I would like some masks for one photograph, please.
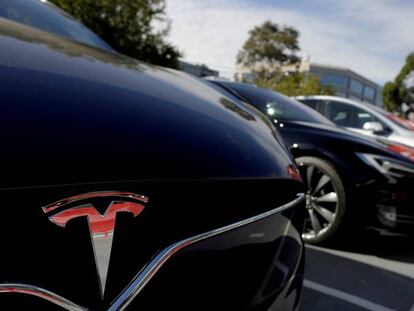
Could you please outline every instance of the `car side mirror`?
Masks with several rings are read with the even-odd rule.
[[[374,133],[382,133],[384,132],[384,128],[382,124],[379,122],[374,121],[370,122],[366,122],[363,126],[363,129],[369,131],[370,131]]]

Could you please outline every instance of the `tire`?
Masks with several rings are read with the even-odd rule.
[[[346,210],[346,193],[344,183],[338,173],[333,164],[325,160],[315,157],[307,157],[301,157],[296,159],[300,172],[306,187],[306,217],[304,231],[302,237],[305,242],[311,244],[319,244],[329,240],[338,235],[338,231],[342,228],[344,217]]]

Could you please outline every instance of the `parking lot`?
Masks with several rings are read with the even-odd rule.
[[[306,251],[307,263],[305,274],[304,293],[302,302],[301,311],[310,310],[365,310],[380,311],[399,310],[414,311],[414,259],[413,240],[408,238],[394,237],[384,237],[368,235],[360,238],[353,238],[339,246],[321,247],[308,246]]]

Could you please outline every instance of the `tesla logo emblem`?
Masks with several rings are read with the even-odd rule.
[[[126,192],[121,192],[108,191],[104,192],[95,192],[71,197],[51,204],[42,208],[44,212],[52,223],[64,228],[68,222],[75,218],[86,217],[88,221],[95,259],[97,272],[99,277],[101,294],[102,299],[104,295],[107,276],[117,213],[123,212],[130,213],[134,217],[138,216],[143,210],[145,205],[148,201],[148,197]]]

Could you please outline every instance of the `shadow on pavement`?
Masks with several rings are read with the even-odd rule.
[[[398,263],[393,267],[389,267],[394,263],[388,260],[377,260],[376,256],[369,256],[357,254],[317,247],[307,247],[306,254],[305,283],[301,311],[310,310],[370,310],[374,311],[409,310],[414,306],[414,273],[410,276],[403,275],[407,265],[414,272],[414,266]],[[399,265],[405,266],[400,269]],[[372,248],[372,245],[365,248]]]
[[[349,236],[349,238],[342,238],[340,241],[332,242],[324,246],[325,248],[330,249],[375,256],[386,259],[414,264],[414,237],[390,236],[382,236],[378,234],[367,231],[363,232],[353,236]]]

